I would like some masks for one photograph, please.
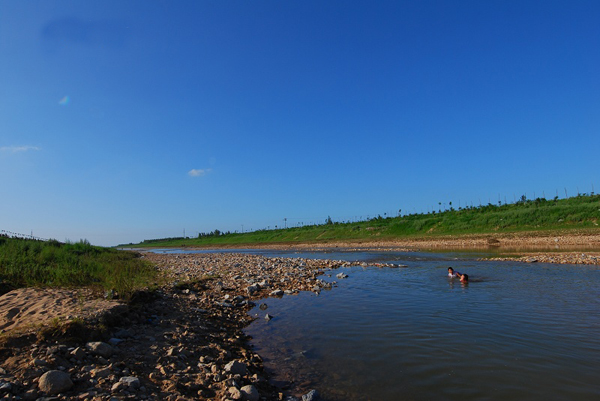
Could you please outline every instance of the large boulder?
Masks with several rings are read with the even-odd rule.
[[[73,382],[72,382],[69,374],[58,370],[53,370],[43,374],[39,380],[38,386],[40,390],[50,395],[53,395],[61,393],[70,389],[73,387]]]

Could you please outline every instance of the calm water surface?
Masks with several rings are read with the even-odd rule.
[[[325,400],[568,400],[600,400],[600,267],[475,261],[474,254],[377,253],[369,252],[345,253],[296,253],[267,251],[267,255],[406,263],[407,268],[354,267],[327,272],[326,280],[339,282],[336,288],[317,295],[311,293],[267,299],[268,308],[265,312],[256,307],[251,313],[260,317],[245,331],[252,336],[255,349],[264,357],[266,366],[279,382],[292,381],[297,392],[316,387]],[[446,268],[450,265],[470,275],[472,282],[466,286],[447,278]],[[350,277],[342,280],[334,278],[340,270]],[[275,317],[269,323],[262,318],[267,312]]]

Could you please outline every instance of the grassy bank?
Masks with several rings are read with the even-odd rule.
[[[85,241],[65,244],[54,240],[46,241],[0,237],[0,278],[2,285],[5,289],[34,286],[53,287],[66,287],[85,286],[108,290],[114,290],[122,297],[127,297],[138,288],[146,286],[156,278],[156,272],[150,264],[142,260],[135,253],[94,246]]]
[[[217,229],[214,233],[204,234],[198,238],[177,238],[146,240],[139,244],[127,244],[131,246],[163,247],[176,246],[247,245],[266,243],[303,243],[331,241],[365,241],[426,238],[455,235],[524,232],[532,231],[541,232],[573,230],[600,231],[598,224],[600,217],[600,195],[582,195],[576,197],[550,200],[539,198],[532,200],[522,199],[514,204],[488,205],[455,209],[453,208],[443,211],[384,218],[380,216],[371,220],[359,222],[334,222],[328,219],[325,224],[272,230],[262,230],[246,233],[235,233],[221,234]]]

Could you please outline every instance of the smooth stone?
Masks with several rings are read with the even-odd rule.
[[[37,358],[36,357],[33,361],[33,365],[38,366],[46,366],[48,365],[47,362],[41,359]]]
[[[249,401],[259,401],[260,396],[256,388],[252,385],[246,385],[239,390],[242,394],[244,400]]]
[[[70,378],[69,374],[61,371],[53,370],[45,373],[40,377],[38,385],[40,390],[46,393],[51,395],[55,395],[68,390],[73,387],[73,383]]]
[[[74,357],[79,360],[84,359],[86,355],[85,351],[82,348],[78,347],[76,348],[70,352],[70,355]]]
[[[121,329],[114,334],[115,337],[120,338],[132,338],[133,336],[129,330],[125,329]]]
[[[250,294],[252,294],[260,289],[258,285],[254,284],[247,287],[246,291]]]
[[[237,361],[232,361],[225,365],[225,371],[230,373],[234,375],[238,374],[242,376],[243,376],[247,373],[247,368],[245,364],[241,362]]]
[[[231,399],[236,400],[241,400],[243,396],[242,395],[241,391],[238,388],[234,387],[230,387],[228,390],[229,395]]]
[[[112,347],[108,344],[103,342],[90,342],[86,344],[86,346],[89,351],[96,355],[102,356],[102,357],[106,358],[110,357],[113,353],[114,351]]]
[[[112,338],[107,342],[112,346],[116,346],[120,343],[124,341],[124,340],[116,338]]]
[[[134,389],[138,389],[142,386],[141,385],[139,378],[132,376],[125,376],[127,377],[122,377],[118,382],[122,383],[127,386]]]
[[[104,378],[108,377],[112,373],[110,368],[106,367],[107,368],[102,368],[94,369],[90,372],[92,376],[92,377],[99,378]]]

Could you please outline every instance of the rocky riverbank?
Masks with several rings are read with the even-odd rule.
[[[213,245],[205,247],[185,246],[181,248],[194,249],[216,250],[223,249],[264,249],[321,251],[332,250],[355,251],[395,251],[399,252],[424,251],[490,250],[502,253],[518,253],[522,255],[544,252],[555,253],[560,252],[567,253],[575,251],[594,252],[600,252],[600,234],[596,231],[586,231],[564,230],[566,231],[471,234],[394,239],[361,241],[340,241],[297,243],[277,243],[218,245]]]
[[[355,264],[341,261],[292,258],[269,258],[251,255],[231,254],[147,254],[143,257],[154,263],[167,279],[167,284],[158,289],[137,294],[127,305],[117,303],[101,312],[57,317],[43,325],[3,333],[0,349],[0,393],[1,399],[46,400],[121,400],[129,399],[182,401],[187,400],[276,400],[317,399],[315,394],[291,394],[270,385],[259,354],[253,352],[242,330],[253,320],[248,314],[255,301],[269,296],[278,297],[291,295],[303,291],[320,291],[333,285],[319,278],[326,270]],[[5,302],[4,307],[13,314],[15,309]]]
[[[483,259],[485,260],[508,261],[516,261],[530,263],[538,263],[572,264],[591,265],[600,265],[600,253],[562,252],[564,253],[529,253],[524,256],[515,256],[511,257],[507,256]]]

